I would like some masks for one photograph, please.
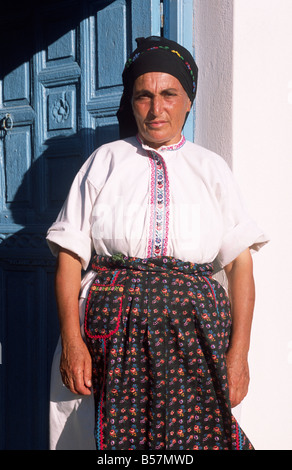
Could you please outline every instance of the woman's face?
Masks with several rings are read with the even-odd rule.
[[[187,112],[191,110],[191,102],[180,82],[173,76],[169,74],[160,72],[151,72],[140,76],[135,80],[133,91],[132,106],[139,133],[144,143],[156,149],[164,145],[171,145],[180,141],[182,128],[184,124]]]

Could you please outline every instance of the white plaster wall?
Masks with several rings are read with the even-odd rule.
[[[292,57],[292,0],[194,0],[196,57],[201,70],[200,83],[196,113],[196,141],[222,154],[231,165],[252,215],[269,234],[271,242],[254,256],[254,265],[257,295],[250,353],[251,382],[249,393],[239,410],[240,423],[258,450],[292,450],[292,440],[292,251],[290,247],[292,238]],[[226,127],[217,123],[216,120],[226,123]]]
[[[231,165],[232,155],[232,70],[233,46],[232,42],[233,26],[233,0],[194,0],[194,16],[195,32],[194,36],[195,48],[195,56],[199,71],[198,89],[196,101],[196,115],[195,138],[198,143],[222,155]]]

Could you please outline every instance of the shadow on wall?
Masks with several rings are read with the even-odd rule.
[[[112,3],[117,0],[98,0],[90,2],[87,0],[82,0],[70,1],[69,7],[67,1],[53,0],[28,0],[20,2],[18,1],[6,2],[1,5],[0,26],[0,80],[17,67],[32,58],[34,54],[42,50],[47,46],[53,43],[72,29],[76,28],[82,20],[86,18],[91,14],[103,9]],[[45,36],[46,44],[40,43],[35,25],[40,23],[39,19],[45,15],[46,20],[47,30]],[[57,14],[58,22],[56,26],[56,15]],[[63,18],[62,22],[59,18]]]
[[[47,226],[51,224],[55,219],[67,195],[74,177],[84,162],[90,155],[94,149],[106,143],[117,139],[119,134],[118,124],[116,124],[94,129],[84,128],[73,135],[66,137],[54,137],[46,141],[46,150],[36,159],[32,163],[29,169],[25,174],[18,188],[10,205],[10,209],[12,217],[12,222],[17,225],[28,226],[32,223]],[[33,214],[33,221],[30,215]]]
[[[4,396],[5,410],[0,411],[6,423],[2,438],[4,443],[2,448],[12,450],[29,449],[46,449],[48,438],[48,411],[51,364],[59,333],[54,291],[55,259],[50,252],[45,239],[47,229],[54,221],[66,197],[74,177],[84,160],[80,154],[75,157],[53,158],[56,148],[60,143],[60,139],[52,139],[48,143],[47,150],[37,158],[24,176],[12,203],[10,212],[13,223],[22,228],[2,239],[0,246],[0,270],[3,275],[3,282],[1,281],[0,317],[2,328],[0,341],[3,346],[3,363],[0,370]],[[97,141],[99,145],[112,139],[118,131],[117,126],[111,126],[103,130],[102,140],[99,131],[84,129],[74,136],[63,139],[62,144],[69,153],[78,138],[81,144],[88,139]],[[33,206],[26,205],[27,194]],[[22,397],[19,397],[19,387],[21,383]],[[40,194],[45,197],[40,204]],[[33,213],[33,223],[30,222]]]
[[[35,160],[25,174],[10,206],[10,212],[9,216],[14,225],[22,228],[7,235],[1,234],[0,253],[0,266],[5,270],[12,268],[20,271],[39,267],[55,269],[55,259],[51,254],[45,239],[47,229],[55,220],[65,200],[73,180],[78,171],[91,152],[86,152],[86,141],[94,142],[94,148],[105,143],[116,139],[118,135],[118,126],[114,125],[99,129],[83,129],[75,135],[65,138],[56,138],[47,140],[47,150]],[[53,329],[54,339],[49,341],[50,359],[56,343],[57,323]],[[62,152],[65,156],[56,159],[56,151],[62,147]],[[50,308],[54,308],[54,303],[50,300]]]
[[[118,135],[118,125],[112,125],[97,129],[84,128],[69,136],[47,139],[45,151],[37,155],[36,146],[32,141],[32,158],[30,166],[21,178],[13,151],[8,157],[6,152],[10,137],[14,137],[14,147],[17,153],[17,133],[22,131],[22,124],[16,123],[11,131],[0,131],[0,156],[2,165],[0,177],[1,196],[4,209],[0,216],[0,340],[2,354],[0,368],[0,448],[8,450],[48,449],[48,411],[51,363],[59,333],[54,292],[54,281],[55,261],[48,248],[45,238],[47,229],[54,221],[65,199],[73,179],[83,162],[96,147],[108,141],[116,139]],[[113,1],[64,1],[46,0],[39,2],[29,0],[20,4],[8,2],[1,6],[0,27],[0,80],[4,78],[25,62],[31,63],[34,55],[79,25],[89,14],[109,5]],[[38,35],[38,17],[43,16],[46,10],[47,25],[54,26],[54,16],[58,21],[58,27],[49,27],[45,35]],[[10,175],[15,176],[15,188],[8,197],[5,186],[7,175],[7,158],[10,162]],[[22,106],[17,102],[13,102],[13,96],[0,105],[0,120],[5,114],[6,106]],[[40,37],[45,37],[46,43],[40,44]],[[26,165],[18,159],[23,169]],[[70,15],[67,9],[70,2]]]

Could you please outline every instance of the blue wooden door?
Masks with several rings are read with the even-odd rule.
[[[5,449],[46,449],[48,442],[48,402],[51,360],[58,335],[58,329],[54,295],[54,271],[55,263],[45,243],[45,233],[60,209],[75,173],[94,148],[104,142],[118,137],[116,114],[121,94],[121,75],[124,62],[135,45],[135,37],[160,33],[160,0],[68,0],[35,2],[28,0],[15,10],[14,4],[1,6],[0,29],[0,264],[1,297],[0,302],[0,394],[0,448]]]

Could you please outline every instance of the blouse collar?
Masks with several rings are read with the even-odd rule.
[[[143,142],[139,134],[138,135],[137,133],[136,138],[141,145],[143,149],[148,150],[146,151],[158,152],[171,151],[175,151],[181,149],[184,145],[186,141],[185,136],[182,136],[179,142],[175,144],[167,146],[161,146],[161,147],[157,149],[153,149],[153,148],[143,143]]]

